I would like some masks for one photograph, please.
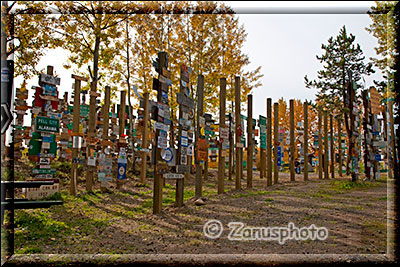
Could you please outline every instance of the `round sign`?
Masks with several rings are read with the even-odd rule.
[[[125,168],[122,166],[121,166],[118,171],[121,176],[124,175],[125,171]]]
[[[167,149],[162,149],[161,154],[161,158],[167,162],[170,162],[173,158],[173,153],[171,149],[172,148],[165,148]]]

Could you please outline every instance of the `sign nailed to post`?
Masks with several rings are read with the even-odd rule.
[[[58,133],[59,131],[59,127],[60,123],[58,119],[56,119],[45,117],[37,116],[36,119],[36,131],[47,132],[53,132]]]
[[[370,95],[371,109],[371,113],[376,115],[380,114],[381,110],[380,105],[380,101],[381,97],[378,91],[373,87],[370,90]]]

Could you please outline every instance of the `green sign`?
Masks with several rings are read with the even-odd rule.
[[[87,105],[81,104],[80,107],[80,116],[83,117],[88,117],[89,111],[89,105]],[[71,114],[73,110],[73,106],[68,106],[68,109]]]
[[[46,117],[42,117],[38,116],[36,118],[36,131],[47,132],[54,132],[58,133],[59,131],[59,129],[60,123],[58,119],[54,119]]]
[[[259,115],[259,127],[261,125],[265,125],[266,127],[267,122],[267,118],[261,115]]]

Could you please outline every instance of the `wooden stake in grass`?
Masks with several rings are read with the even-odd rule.
[[[267,149],[266,147],[267,153],[267,186],[271,186],[272,184],[272,105],[272,100],[271,98],[267,98]]]
[[[247,149],[247,188],[252,188],[253,170],[253,153],[254,149],[253,142],[253,121],[252,116],[253,118],[252,111],[253,95],[248,95],[248,113],[247,118],[248,116],[247,123],[247,134],[248,138]]]
[[[76,75],[71,75],[73,76],[71,77],[75,79],[74,97],[73,120],[72,134],[79,134],[80,111],[80,103],[81,85],[81,81],[87,81],[87,79]],[[78,163],[73,160],[71,166],[71,174],[70,193],[75,196],[77,193],[77,169]],[[72,159],[74,159],[78,157],[78,152],[79,148],[72,148]]]
[[[226,126],[225,125],[226,100],[226,78],[221,78],[220,81],[220,99],[219,122],[220,138],[218,146],[219,150],[218,155],[218,194],[222,194],[224,191],[225,166],[225,157],[226,151],[227,150],[223,151],[223,145],[222,140],[225,142],[225,141],[226,140],[221,139],[221,133]]]
[[[292,98],[290,101],[290,181],[295,181],[295,168],[294,164],[295,158],[295,152],[294,133],[294,101]]]
[[[236,154],[236,165],[235,182],[235,186],[236,190],[241,189],[241,164],[242,166],[241,157],[241,152],[242,152],[240,140],[241,136],[243,132],[241,125],[240,108],[241,104],[240,103],[240,77],[236,76],[235,79],[235,125],[236,127],[235,132]]]
[[[304,181],[307,181],[308,179],[308,103],[306,102],[304,102]]]
[[[146,150],[148,147],[148,131],[149,111],[149,93],[145,93],[144,96],[144,104],[143,119],[142,140],[142,149],[146,149],[141,152],[141,170],[140,183],[145,185],[146,181],[147,167],[147,152]]]
[[[274,184],[278,183],[279,176],[278,161],[278,155],[279,137],[279,105],[278,103],[274,103]]]

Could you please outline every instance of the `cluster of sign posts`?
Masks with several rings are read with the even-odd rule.
[[[173,120],[174,113],[170,106],[171,73],[168,69],[168,54],[160,51],[153,65],[159,77],[153,79],[153,90],[157,91],[157,101],[150,100],[147,92],[139,96],[138,123],[128,126],[127,114],[132,112],[126,104],[126,91],[121,91],[120,105],[110,107],[110,87],[106,86],[104,92],[104,104],[98,109],[100,95],[92,85],[90,91],[81,90],[81,82],[87,82],[86,78],[72,74],[74,81],[72,99],[69,106],[67,92],[60,100],[57,87],[61,80],[53,75],[53,67],[48,66],[47,73],[39,75],[39,86],[34,86],[34,100],[31,107],[27,106],[28,90],[20,87],[16,91],[14,112],[16,116],[13,135],[15,148],[14,158],[18,159],[22,156],[20,148],[24,139],[28,144],[28,157],[36,165],[32,170],[32,177],[37,180],[52,180],[56,185],[50,189],[58,191],[58,180],[53,178],[57,171],[50,166],[56,157],[61,161],[71,161],[71,175],[70,192],[75,195],[77,191],[78,165],[87,166],[86,189],[91,191],[94,174],[104,191],[114,179],[118,190],[127,178],[128,158],[141,158],[140,183],[146,183],[148,165],[147,158],[151,152],[151,165],[154,169],[153,212],[158,214],[162,209],[162,190],[165,180],[176,180],[176,206],[183,206],[184,180],[189,178],[193,162],[196,168],[195,197],[201,199],[203,179],[207,179],[208,162],[210,157],[215,161],[218,153],[218,194],[223,194],[227,161],[229,168],[228,178],[235,174],[235,188],[240,190],[243,177],[243,168],[247,166],[247,187],[252,188],[253,166],[257,153],[255,135],[260,137],[260,178],[266,177],[267,187],[279,181],[279,171],[282,167],[285,153],[289,154],[290,181],[295,181],[295,157],[304,163],[304,180],[308,180],[309,147],[308,102],[304,103],[303,121],[298,121],[295,132],[294,100],[290,100],[290,127],[288,131],[279,126],[278,102],[273,104],[271,97],[266,100],[266,116],[260,115],[258,120],[253,118],[253,95],[247,95],[247,117],[241,114],[240,77],[235,77],[235,93],[234,112],[226,114],[226,78],[220,78],[220,92],[218,138],[212,114],[204,114],[203,100],[204,75],[197,75],[197,108],[193,99],[190,77],[192,69],[182,64],[180,68],[179,92],[175,96],[179,105],[176,137]],[[355,83],[351,82],[348,89],[348,97],[345,102],[350,111],[349,152],[348,161],[353,180],[358,180],[360,155],[364,154],[364,164],[367,178],[380,178],[380,163],[384,147],[390,156],[387,144],[394,142],[388,133],[393,131],[393,114],[382,109],[379,93],[374,88],[363,91],[363,113],[358,106],[355,91]],[[342,133],[343,122],[340,116],[334,116],[323,110],[318,110],[318,128],[312,135],[314,141],[312,147],[318,158],[313,163],[318,166],[319,179],[329,178],[328,165],[333,179],[335,171],[335,161],[339,162],[339,175],[344,171],[342,152],[347,146]],[[23,118],[29,108],[32,113],[32,127],[23,126]],[[337,135],[333,131],[333,116],[337,121]],[[37,190],[32,194],[28,188],[27,194],[45,196]],[[244,147],[247,151],[247,159],[242,158]],[[364,136],[361,135],[361,117],[363,121]],[[90,96],[90,105],[86,104],[86,95]],[[247,142],[244,136],[247,120]],[[336,161],[335,153],[337,149],[339,156]],[[382,112],[383,118],[377,119]],[[339,146],[334,146],[335,140]],[[127,138],[132,138],[130,143]]]

